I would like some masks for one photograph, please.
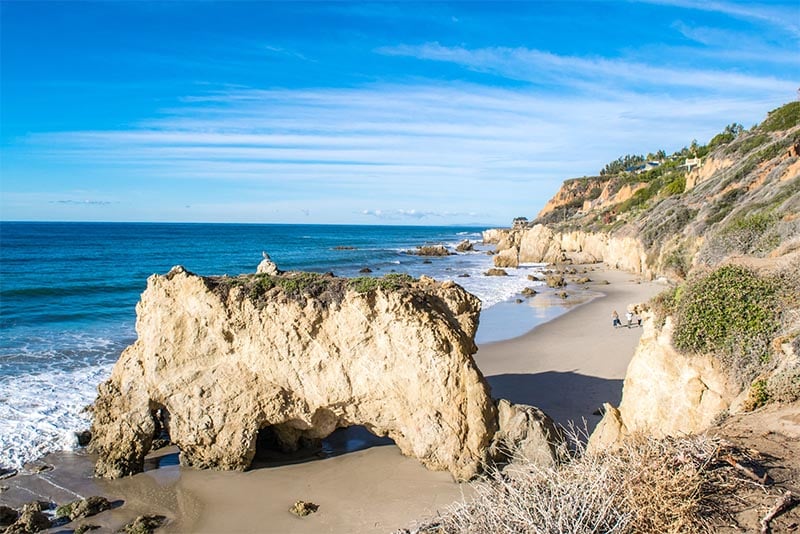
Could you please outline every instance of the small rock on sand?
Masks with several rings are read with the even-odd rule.
[[[291,513],[300,517],[304,517],[313,513],[317,512],[319,505],[309,502],[299,500],[294,503],[289,509]]]

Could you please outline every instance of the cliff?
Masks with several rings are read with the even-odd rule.
[[[723,415],[753,409],[771,401],[797,401],[800,395],[800,263],[800,101],[772,111],[764,122],[749,131],[726,130],[706,145],[674,154],[655,169],[567,181],[533,221],[525,227],[487,232],[497,244],[496,266],[515,267],[522,263],[603,263],[650,278],[663,275],[675,285],[655,302],[640,305],[654,311],[644,314],[644,332],[626,375],[620,407],[606,406],[604,418],[591,438],[592,449],[608,446],[631,434],[644,433],[660,437],[700,433]]]
[[[651,277],[663,275],[673,280],[682,280],[694,267],[721,265],[727,257],[743,256],[767,257],[784,255],[800,247],[800,127],[798,123],[800,101],[773,111],[762,124],[736,136],[717,136],[708,145],[695,149],[696,161],[685,149],[664,160],[661,165],[642,173],[628,173],[568,180],[527,227],[491,233],[498,251],[494,261],[498,266],[511,267],[527,262],[583,262],[602,261],[612,266]]]
[[[137,307],[137,340],[121,354],[109,380],[101,385],[94,407],[91,449],[98,454],[96,474],[110,479],[139,472],[154,440],[163,430],[180,450],[181,464],[201,468],[240,470],[248,468],[266,431],[284,452],[323,439],[338,428],[361,425],[375,435],[391,437],[404,454],[417,458],[429,469],[450,471],[456,480],[470,479],[491,460],[503,461],[520,457],[555,458],[558,436],[549,418],[531,408],[501,402],[502,426],[498,431],[498,409],[472,357],[477,348],[474,342],[481,302],[452,281],[414,280],[406,275],[349,279],[311,273],[280,273],[265,254],[259,274],[234,277],[200,277],[176,266],[166,276],[152,275]]]

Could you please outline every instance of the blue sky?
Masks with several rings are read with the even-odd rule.
[[[695,139],[704,142],[733,121],[752,127],[772,109],[796,98],[800,80],[800,3],[667,0],[618,2],[586,1],[492,3],[26,2],[0,2],[0,150],[0,218],[7,220],[183,221],[390,224],[508,224],[514,216],[534,216],[566,178],[593,174],[621,154],[680,149]]]

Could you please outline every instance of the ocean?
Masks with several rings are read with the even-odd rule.
[[[391,272],[454,280],[481,299],[484,311],[507,300],[531,284],[522,270],[507,277],[486,277],[481,274],[491,266],[491,258],[484,252],[494,247],[478,245],[475,252],[440,258],[425,258],[405,253],[418,245],[442,243],[452,248],[463,239],[480,242],[482,228],[371,226],[141,223],[68,223],[0,222],[0,467],[17,468],[52,451],[75,449],[77,445],[76,432],[89,428],[91,418],[84,408],[93,402],[98,384],[107,378],[121,351],[135,340],[135,306],[150,274],[168,272],[175,264],[202,275],[253,273],[265,250],[282,270],[331,271],[340,276],[363,276],[358,272],[367,266],[375,277]]]

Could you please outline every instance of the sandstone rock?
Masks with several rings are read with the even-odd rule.
[[[604,262],[613,268],[629,271],[650,278],[654,276],[653,267],[648,264],[648,257],[643,243],[635,237],[578,231],[560,233],[538,223],[536,226],[507,231],[497,243],[497,251],[505,251],[507,257],[512,259],[516,256],[517,263],[589,263]]]
[[[552,274],[547,276],[545,281],[547,286],[551,288],[558,288],[566,286],[566,282],[564,278],[561,274]]]
[[[406,252],[409,254],[424,256],[447,256],[451,254],[447,248],[443,245],[439,244],[440,245],[431,245],[419,246],[414,250],[410,250]]]
[[[496,244],[506,236],[510,231],[509,229],[500,229],[497,228],[493,229],[487,229],[482,232],[482,242],[485,244]]]
[[[166,522],[166,517],[159,515],[145,515],[140,516],[117,531],[117,534],[151,534]]]
[[[492,441],[490,452],[495,460],[501,462],[522,462],[545,466],[553,466],[564,457],[566,445],[563,435],[556,426],[552,419],[539,409],[528,405],[512,404],[504,398],[497,402],[499,428]]]
[[[24,505],[18,519],[5,530],[5,534],[29,534],[45,530],[51,527],[51,522],[44,513],[42,503],[38,502],[33,502]]]
[[[493,258],[493,262],[496,267],[508,267],[515,268],[519,266],[519,262],[517,250],[512,248],[500,251]]]
[[[317,504],[300,500],[295,502],[289,509],[289,512],[300,517],[304,517],[309,515],[318,511],[319,507]]]
[[[112,508],[111,504],[106,498],[98,496],[93,496],[86,499],[80,499],[58,507],[55,513],[56,517],[68,517],[71,521],[81,518],[92,516]]]
[[[474,251],[474,247],[472,243],[467,239],[466,239],[462,241],[456,246],[456,251],[459,252],[465,252]]]
[[[483,274],[486,276],[508,276],[508,273],[503,269],[493,268],[491,268]]]
[[[417,458],[430,469],[449,470],[458,481],[473,477],[486,459],[489,442],[496,429],[496,409],[488,393],[488,386],[473,362],[480,301],[453,283],[416,282],[403,275],[389,275],[355,287],[354,281],[309,273],[290,273],[266,279],[256,276],[203,278],[176,266],[166,276],[152,275],[137,307],[137,341],[123,352],[108,381],[100,385],[94,408],[92,451],[98,453],[96,475],[112,478],[140,472],[157,428],[157,413],[180,451],[181,464],[203,468],[246,470],[254,456],[258,431],[269,427],[287,448],[296,447],[301,439],[321,439],[341,427],[362,425],[376,435],[391,437],[404,454]]]
[[[534,296],[539,293],[535,290],[536,289],[529,287],[527,287],[522,290],[521,294],[526,297],[530,297]]]
[[[259,264],[257,268],[257,274],[275,275],[280,274],[276,264],[272,262],[269,256],[266,252],[262,252],[263,259]]]
[[[642,312],[643,330],[639,345],[628,367],[624,382],[622,399],[618,410],[607,408],[603,419],[590,438],[590,445],[596,449],[609,446],[626,435],[639,432],[657,437],[686,435],[700,432],[709,427],[720,412],[728,408],[738,393],[738,389],[715,358],[704,355],[682,355],[672,347],[672,320],[668,317],[662,329],[655,329],[652,312]]]

